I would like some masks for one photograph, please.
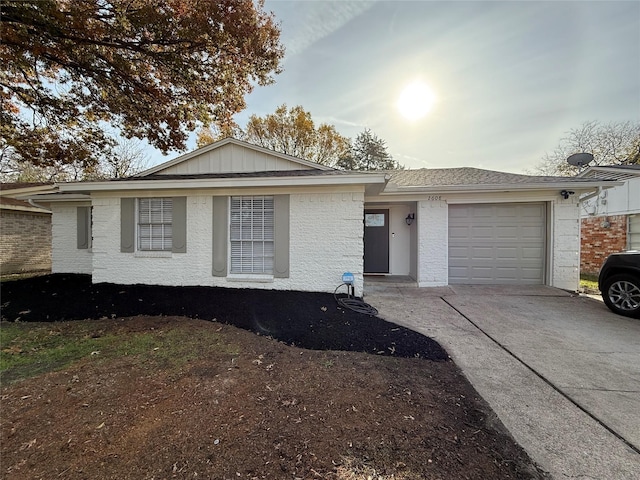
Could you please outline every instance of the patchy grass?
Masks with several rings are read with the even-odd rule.
[[[129,333],[125,336],[95,328],[89,323],[72,322],[32,324],[1,322],[0,327],[0,380],[5,384],[21,380],[45,373],[64,369],[78,361],[89,358],[96,362],[126,356],[136,356],[140,364],[151,362],[154,367],[160,366],[166,369],[178,369],[186,363],[196,358],[204,343],[210,348],[214,346],[216,353],[234,354],[239,350],[236,346],[222,344],[219,336],[213,333],[203,336],[194,336],[183,330],[171,330],[164,332],[143,332]]]
[[[4,274],[0,275],[0,283],[5,283],[3,282],[11,281],[27,279],[40,276],[48,275],[52,272],[48,271],[38,271],[34,272],[29,272],[10,274]]]
[[[586,292],[599,293],[598,284],[598,274],[593,274],[581,273],[580,278],[580,287]]]
[[[223,323],[181,317],[140,315],[136,317],[48,323],[1,323],[4,374],[24,379],[1,386],[2,418],[0,425],[0,479],[29,480],[36,478],[79,480],[90,478],[245,479],[270,478],[346,480],[488,479],[502,480],[546,478],[508,435],[453,362],[359,352],[302,349]],[[28,378],[37,369],[54,371]]]

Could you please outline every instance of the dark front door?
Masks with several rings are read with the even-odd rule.
[[[364,273],[389,273],[389,227],[388,223],[389,217],[389,209],[384,210],[365,210],[364,229]]]

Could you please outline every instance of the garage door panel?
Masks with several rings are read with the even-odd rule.
[[[510,281],[517,273],[517,269],[514,267],[499,267],[495,269],[495,274],[499,280],[506,281]]]
[[[537,262],[544,254],[543,248],[538,246],[534,247],[521,247],[521,258],[525,260],[532,260]]]
[[[455,247],[449,249],[449,260],[454,263],[457,260],[463,261],[470,256],[470,251],[471,247],[463,246]]]
[[[546,232],[545,206],[543,202],[534,204],[449,205],[449,284],[543,284]]]
[[[537,221],[537,219],[544,216],[545,207],[544,204],[533,204],[527,205],[521,203],[519,211],[519,216],[523,218],[527,218],[528,217],[532,218]]]
[[[493,249],[494,254],[494,258],[499,261],[504,260],[514,260],[518,258],[518,247],[497,247]]]
[[[473,257],[480,260],[487,259],[492,259],[494,255],[494,250],[491,246],[486,247],[482,247],[476,246],[468,250]]]
[[[489,227],[483,226],[472,226],[468,231],[470,235],[478,241],[489,240],[493,239],[494,235],[493,229]],[[461,237],[464,238],[466,237]]]
[[[470,214],[470,213],[469,209],[462,205],[458,205],[456,209],[453,212],[450,208],[449,211],[449,217],[450,219],[461,218],[467,218]]]
[[[543,241],[545,237],[545,230],[543,226],[536,225],[532,226],[523,225],[519,228],[520,236],[521,240],[528,240],[536,242],[539,241]]]
[[[452,226],[449,230],[449,238],[460,239],[468,238],[470,235],[470,227],[462,226]]]
[[[529,281],[533,284],[537,284],[539,279],[539,269],[534,267],[535,268],[525,268],[523,267],[520,272],[523,279],[524,280]]]
[[[494,215],[494,209],[491,207],[486,207],[475,205],[470,207],[466,209],[467,214],[466,216],[472,215],[477,218],[492,218]]]
[[[494,233],[494,239],[499,241],[516,240],[519,236],[519,232],[517,227],[513,226],[496,226],[491,229]]]

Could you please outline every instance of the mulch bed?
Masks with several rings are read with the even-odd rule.
[[[416,332],[375,317],[340,308],[331,294],[322,293],[200,287],[177,287],[136,285],[92,284],[90,275],[55,274],[2,283],[2,319],[9,321],[34,322],[125,317],[139,315],[185,316],[224,323],[276,339],[290,345],[316,350],[335,350],[365,352],[403,357],[419,357],[431,360],[445,360],[449,357],[437,342]]]

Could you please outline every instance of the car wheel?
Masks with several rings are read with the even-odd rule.
[[[640,318],[640,278],[626,274],[619,274],[612,276],[604,282],[602,294],[604,302],[613,312],[626,316],[634,318]]]

